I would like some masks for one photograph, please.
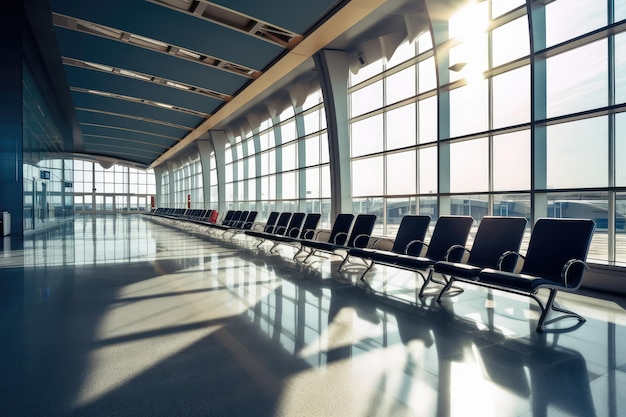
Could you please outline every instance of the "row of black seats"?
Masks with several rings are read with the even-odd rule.
[[[410,270],[419,274],[424,282],[418,295],[422,297],[429,283],[434,282],[443,285],[437,296],[438,301],[452,286],[455,280],[527,296],[536,301],[541,312],[537,327],[538,332],[545,331],[545,325],[567,317],[577,318],[579,324],[585,321],[582,316],[557,306],[554,301],[558,290],[572,292],[580,288],[586,266],[585,262],[596,223],[588,219],[568,219],[544,218],[535,222],[525,256],[519,252],[527,222],[526,218],[490,216],[481,218],[471,249],[465,248],[473,220],[470,216],[441,216],[437,220],[429,242],[424,241],[431,220],[429,216],[411,215],[403,217],[391,250],[376,249],[377,241],[369,248],[350,248],[339,270],[346,267],[351,256],[365,261],[366,267],[360,278],[370,290],[374,291],[365,279],[365,275],[377,264]],[[548,289],[549,295],[545,305],[537,296],[539,289]],[[553,319],[547,320],[550,311],[562,313]],[[444,280],[439,282],[433,277],[435,272]],[[518,267],[520,259],[524,264]]]
[[[218,211],[210,209],[200,209],[168,208],[159,207],[151,210],[147,215],[179,220],[191,221],[201,223],[215,223],[218,216]]]

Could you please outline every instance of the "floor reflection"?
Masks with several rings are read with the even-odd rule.
[[[594,311],[585,325],[567,334],[537,334],[531,322],[506,312],[529,310],[528,301],[471,289],[440,304],[427,299],[415,306],[366,293],[351,277],[336,274],[336,259],[320,259],[312,269],[291,262],[292,247],[270,255],[241,238],[224,242],[200,233],[158,225],[139,216],[76,219],[75,225],[25,241],[0,255],[1,338],[0,416],[34,415],[61,416],[181,416],[185,415],[324,416],[617,416],[626,414],[626,356],[623,299],[602,300],[599,294],[571,295],[564,300]],[[395,292],[402,288],[389,279]],[[373,273],[378,280],[388,272]]]

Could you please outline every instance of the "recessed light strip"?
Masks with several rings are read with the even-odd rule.
[[[77,92],[92,94],[97,95],[139,103],[167,109],[170,110],[181,112],[208,119],[211,116],[208,114],[185,108],[165,103],[123,95],[109,92],[75,87],[70,87],[70,90]]]
[[[261,74],[261,72],[241,65],[187,49],[165,43],[157,40],[126,32],[121,30],[55,13],[53,13],[53,21],[54,25],[60,27],[102,37],[109,39],[127,43],[150,50],[167,54],[221,70],[251,79],[257,79]]]
[[[227,102],[231,100],[232,96],[225,94],[184,83],[163,78],[143,73],[113,67],[72,58],[62,57],[63,64],[110,73],[170,87],[198,94]]]

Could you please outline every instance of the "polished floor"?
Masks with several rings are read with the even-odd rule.
[[[284,246],[269,254],[267,244],[258,249],[243,236],[209,237],[201,227],[171,227],[140,216],[80,217],[60,229],[21,240],[4,238],[0,253],[0,416],[435,416],[626,416],[626,299],[601,293],[563,294],[561,303],[586,316],[587,322],[573,331],[539,334],[534,331],[538,312],[525,298],[465,286],[465,292],[438,303],[428,296],[421,300],[415,298],[415,273],[378,267],[367,276],[371,286],[386,295],[373,295],[357,284],[358,264],[338,274],[338,258],[317,258],[305,266],[292,262],[293,248]]]

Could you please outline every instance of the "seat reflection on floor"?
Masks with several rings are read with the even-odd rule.
[[[324,258],[305,268],[291,260],[294,248],[286,247],[271,255],[239,241],[234,243],[154,223],[140,216],[78,218],[62,232],[23,240],[23,248],[3,252],[0,262],[2,277],[2,371],[0,378],[0,416],[138,416],[458,416],[626,416],[624,326],[626,316],[621,299],[599,299],[600,294],[571,295],[566,299],[589,313],[590,305],[598,306],[577,331],[560,334],[538,334],[528,320],[517,320],[505,311],[531,309],[526,300],[487,294],[484,289],[470,289],[439,304],[427,296],[421,303],[406,303],[367,293],[350,274],[337,274],[340,258]],[[386,271],[371,271],[375,281]],[[484,307],[490,303],[500,303],[496,310]],[[14,266],[19,257],[24,266]]]

